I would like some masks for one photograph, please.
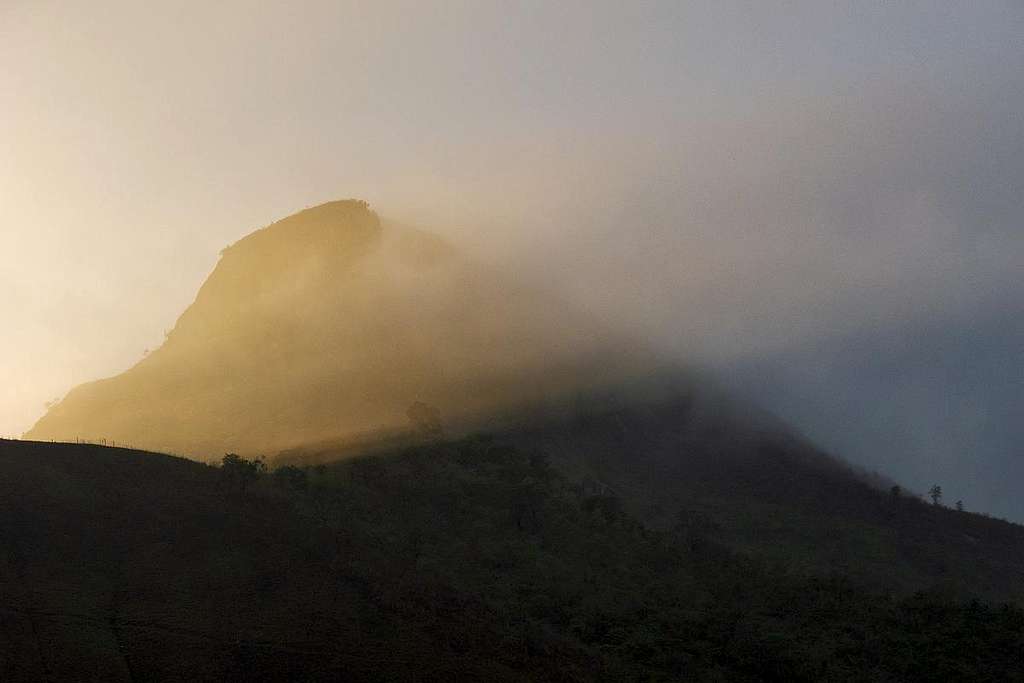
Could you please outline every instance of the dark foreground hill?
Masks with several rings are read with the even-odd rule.
[[[827,515],[816,525],[791,529],[790,536],[831,527],[835,540],[826,553],[851,553],[849,567],[860,565],[849,539],[872,533],[884,547],[887,532],[928,548],[954,575],[962,571],[958,536],[970,533],[977,561],[1013,564],[1002,554],[1024,548],[1024,529],[903,500],[891,514],[865,512],[888,504],[883,494],[823,471],[819,460],[809,470],[795,451],[772,455],[799,482],[750,507],[738,498],[763,486],[740,466],[733,489],[709,475],[693,482],[686,514],[654,525],[640,522],[630,495],[617,496],[563,476],[549,462],[570,458],[553,444],[550,458],[526,442],[552,441],[542,426],[514,440],[481,437],[427,445],[308,469],[282,468],[249,484],[225,470],[169,456],[81,445],[0,441],[0,681],[88,680],[788,680],[1023,680],[1024,613],[1018,606],[972,601],[959,589],[932,582],[926,565],[917,566],[904,586],[885,590],[841,573],[773,560],[748,540],[762,533],[778,539],[781,528],[812,509],[799,491],[809,478],[834,483],[821,492],[851,517],[854,535]],[[602,443],[606,414],[565,438],[581,448]],[[1011,585],[988,586],[1009,595]],[[759,466],[763,480],[778,477]]]

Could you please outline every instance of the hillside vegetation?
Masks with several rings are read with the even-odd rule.
[[[156,454],[78,445],[0,442],[0,594],[0,679],[8,681],[67,680],[730,680],[1020,680],[1024,673],[1024,614],[1019,606],[975,601],[950,589],[881,590],[837,573],[819,574],[727,546],[712,519],[687,514],[653,528],[628,511],[629,503],[610,493],[593,493],[555,470],[546,454],[504,440],[477,436],[311,468],[285,467],[245,482],[234,467],[218,468]],[[971,516],[983,557],[988,535],[1014,534],[1019,544],[1022,529]],[[937,535],[956,536],[945,513],[907,501],[907,516],[934,519]],[[746,521],[751,536],[771,522]],[[737,539],[738,525],[723,537]]]
[[[494,435],[526,452],[542,452],[561,475],[581,486],[586,494],[613,494],[630,514],[652,529],[667,530],[680,523],[699,529],[734,551],[753,554],[804,575],[840,575],[883,592],[938,588],[958,595],[1024,602],[1024,528],[1005,521],[926,503],[906,490],[894,496],[887,481],[856,471],[795,435],[783,424],[723,398],[714,399],[706,386],[688,396],[647,388],[598,396],[559,413],[548,410],[494,427]],[[279,464],[310,464],[333,461],[359,454],[345,445],[322,444],[315,448],[289,450],[272,461]]]

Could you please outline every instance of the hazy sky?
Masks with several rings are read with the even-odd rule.
[[[213,266],[221,248],[250,231],[306,206],[341,197],[364,197],[383,214],[440,231],[477,255],[522,276],[542,279],[592,309],[678,356],[706,363],[830,448],[922,491],[935,481],[968,506],[1024,519],[1016,483],[1024,480],[1024,46],[1024,6],[1019,2],[459,2],[57,2],[0,0],[0,434],[18,435],[73,384],[123,370],[160,341]]]

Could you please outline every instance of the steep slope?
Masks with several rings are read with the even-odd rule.
[[[732,551],[716,539],[717,530],[685,521],[660,531],[641,524],[610,495],[584,492],[549,467],[543,457],[495,439],[476,438],[423,446],[390,455],[352,459],[291,477],[268,476],[242,491],[223,471],[180,458],[96,446],[0,441],[0,681],[267,680],[812,681],[1019,680],[1024,673],[1024,610],[967,601],[972,592],[909,594],[939,583],[925,571],[910,575],[907,586],[867,586],[835,572],[808,573],[765,562],[758,553]],[[976,539],[970,558],[990,562],[1006,548],[1024,549],[1024,529],[971,515],[908,505],[907,538],[919,540],[922,524],[932,523],[935,554],[957,572],[964,568],[956,536],[969,531]],[[860,505],[865,493],[840,486],[827,489],[839,506]],[[745,509],[740,491],[728,496],[719,488],[719,509]],[[821,478],[820,467],[795,461],[790,468],[801,479]],[[745,522],[748,535],[771,526],[771,520],[751,516]],[[842,526],[835,526],[835,546],[849,543]],[[851,567],[863,560],[848,546]],[[872,528],[888,544],[880,523]]]
[[[264,453],[328,438],[356,439],[405,428],[409,406],[420,401],[436,408],[450,425],[628,376],[637,353],[623,354],[602,329],[541,294],[471,264],[438,238],[412,229],[385,224],[361,201],[340,201],[308,209],[254,233],[223,251],[221,260],[162,346],[124,374],[75,388],[25,435],[29,439],[108,440],[200,458],[217,458],[225,452]]]

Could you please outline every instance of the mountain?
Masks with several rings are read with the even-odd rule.
[[[477,266],[437,237],[414,229],[383,222],[363,201],[337,201],[308,209],[255,232],[224,250],[218,264],[162,345],[122,375],[79,386],[49,410],[25,436],[30,439],[109,441],[214,460],[227,452],[268,453],[323,440],[367,441],[408,428],[411,405],[430,406],[450,427],[610,383],[635,373],[639,351],[567,306],[510,278]]]
[[[45,415],[27,436],[41,440],[108,440],[144,446],[149,452],[84,444],[0,441],[0,660],[0,680],[608,680],[787,681],[1024,680],[1024,526],[928,504],[823,452],[767,413],[724,395],[692,372],[682,372],[549,296],[468,260],[435,236],[383,221],[362,202],[345,200],[309,209],[256,232],[230,247],[161,347],[122,375],[78,387]]]
[[[436,681],[469,680],[518,681],[846,681],[1021,680],[1024,674],[1024,610],[1017,604],[979,603],[961,583],[977,575],[979,586],[1008,596],[1020,589],[1019,571],[1024,528],[879,492],[806,460],[791,447],[774,455],[778,468],[742,467],[731,490],[706,474],[688,487],[709,491],[688,501],[685,514],[658,529],[637,518],[624,498],[577,484],[551,467],[545,455],[498,436],[442,441],[308,469],[282,468],[247,485],[224,468],[164,455],[88,445],[0,441],[0,681],[173,681]],[[619,428],[613,415],[597,415],[590,425],[580,424],[565,438],[613,451],[607,436]],[[874,586],[857,578],[857,569],[874,563],[860,543],[872,536],[877,553],[893,553],[889,585]],[[740,543],[761,533],[790,554],[788,563]],[[845,572],[810,569],[814,557],[845,556]],[[630,430],[658,419],[621,416]],[[747,498],[772,487],[780,490],[763,502]],[[812,496],[823,515],[807,524]],[[825,548],[800,549],[801,533]]]
[[[224,250],[219,263],[161,347],[122,375],[78,387],[45,415],[27,436],[35,440],[114,441],[214,462],[228,452],[263,456],[271,466],[311,466],[471,433],[491,432],[523,451],[543,453],[560,473],[592,495],[613,494],[629,513],[651,529],[669,529],[681,522],[713,528],[718,542],[810,574],[846,576],[879,591],[943,586],[958,593],[1000,600],[1024,598],[1024,555],[1016,526],[992,520],[981,537],[972,530],[977,516],[921,507],[911,496],[892,497],[889,482],[866,476],[815,447],[764,412],[722,395],[705,379],[675,370],[547,295],[469,261],[438,237],[383,221],[361,201],[334,202],[303,211],[252,234]]]

